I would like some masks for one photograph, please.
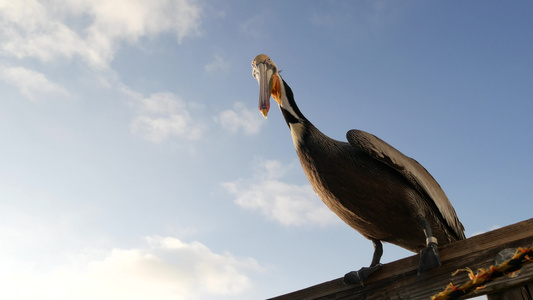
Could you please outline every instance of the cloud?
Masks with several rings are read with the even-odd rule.
[[[300,226],[309,224],[313,224],[323,226],[339,223],[339,219],[326,207],[314,192],[310,185],[298,185],[286,183],[279,180],[294,166],[292,165],[283,168],[281,162],[273,160],[261,160],[251,179],[241,179],[231,182],[225,182],[222,185],[228,192],[236,196],[235,203],[247,209],[258,211],[269,219],[274,220],[284,225],[291,226]]]
[[[191,140],[199,139],[205,130],[205,126],[200,122],[192,118],[189,111],[189,106],[177,96],[171,93],[157,93],[151,95],[147,98],[141,98],[135,103],[139,115],[134,119],[131,125],[131,129],[133,133],[139,135],[143,138],[154,143],[160,143],[172,137],[178,137]]]
[[[260,128],[264,122],[263,121],[258,112],[253,112],[246,108],[244,104],[240,103],[234,103],[234,109],[223,110],[215,120],[220,123],[223,128],[234,134],[241,130],[246,134],[249,135],[257,134],[259,132]]]
[[[0,7],[0,54],[19,58],[34,57],[46,62],[53,59],[79,57],[91,67],[97,69],[107,69],[122,41],[133,43],[143,37],[149,37],[164,33],[174,33],[180,44],[184,38],[200,35],[200,19],[203,9],[193,0],[155,0],[151,1],[135,0],[97,0],[93,1],[59,0],[44,1],[34,0],[21,0],[17,1],[2,1]]]
[[[264,37],[266,33],[264,28],[271,26],[271,21],[273,18],[272,11],[268,10],[259,10],[256,14],[251,16],[250,18],[239,23],[239,31],[244,34],[251,37],[255,38]]]
[[[1,22],[0,31],[0,37],[2,37],[1,48],[3,54],[18,57],[16,58],[35,57],[43,61],[51,60],[54,56],[71,57],[74,53],[83,50],[83,40],[71,29],[63,23],[56,21],[55,17],[48,7],[37,1],[27,0],[19,1],[3,1],[0,10],[0,18]]]
[[[219,55],[215,55],[214,60],[206,65],[204,68],[207,73],[210,74],[214,74],[218,72],[227,72],[230,66],[230,63],[223,60]]]
[[[500,228],[502,227],[499,225],[492,225],[488,230],[484,231],[478,231],[473,233],[470,237],[486,233],[487,232],[499,229]]]
[[[140,248],[122,249],[117,248],[109,251],[95,251],[73,255],[62,265],[49,270],[36,269],[30,262],[19,262],[1,258],[0,280],[2,286],[0,297],[4,299],[184,299],[201,299],[209,296],[226,295],[236,295],[250,289],[253,285],[247,273],[264,271],[256,260],[249,258],[237,258],[229,253],[215,253],[200,242],[187,243],[173,237],[152,236],[145,239],[145,244]]]
[[[7,83],[17,87],[20,93],[33,101],[47,97],[67,97],[69,94],[65,88],[49,80],[41,73],[21,67],[12,67],[0,66],[0,78]]]

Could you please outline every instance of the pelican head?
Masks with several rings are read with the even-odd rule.
[[[259,87],[259,110],[266,119],[270,106],[270,96],[272,95],[275,100],[280,104],[279,91],[280,79],[277,67],[273,61],[266,54],[260,54],[255,57],[252,62],[252,66],[253,70],[252,75],[258,81]]]

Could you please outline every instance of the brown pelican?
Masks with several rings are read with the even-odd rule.
[[[443,245],[465,238],[464,229],[447,197],[435,179],[416,161],[406,156],[376,136],[359,130],[351,130],[347,132],[347,142],[338,141],[330,138],[317,129],[301,112],[297,106],[290,88],[280,75],[274,62],[266,55],[260,54],[252,61],[253,75],[259,83],[259,111],[266,117],[269,110],[270,96],[277,102],[290,130],[296,151],[304,171],[315,192],[332,211],[346,223],[372,241],[375,249],[370,267],[366,267],[347,273],[344,277],[344,283],[362,283],[372,273],[381,267],[380,261],[383,251],[381,242],[388,242],[420,254],[418,273],[440,266],[437,244]]]

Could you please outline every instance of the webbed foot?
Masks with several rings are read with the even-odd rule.
[[[440,266],[441,264],[440,257],[438,253],[437,244],[435,243],[429,243],[427,247],[423,249],[420,253],[420,257],[418,271],[418,275],[419,275],[423,272]]]
[[[363,286],[364,286],[364,282],[370,275],[383,266],[382,264],[376,264],[376,265],[368,267],[364,267],[357,271],[352,271],[344,275],[343,282],[345,284],[352,284],[359,283]]]

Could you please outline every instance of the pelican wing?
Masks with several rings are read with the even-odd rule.
[[[371,157],[386,164],[400,173],[420,192],[425,193],[433,203],[427,203],[431,206],[435,206],[445,222],[457,237],[459,239],[464,239],[464,228],[458,219],[455,211],[441,187],[427,170],[415,160],[405,155],[384,141],[377,137],[364,131],[356,130],[351,130],[347,132],[347,139],[350,144],[359,150],[365,152]]]

